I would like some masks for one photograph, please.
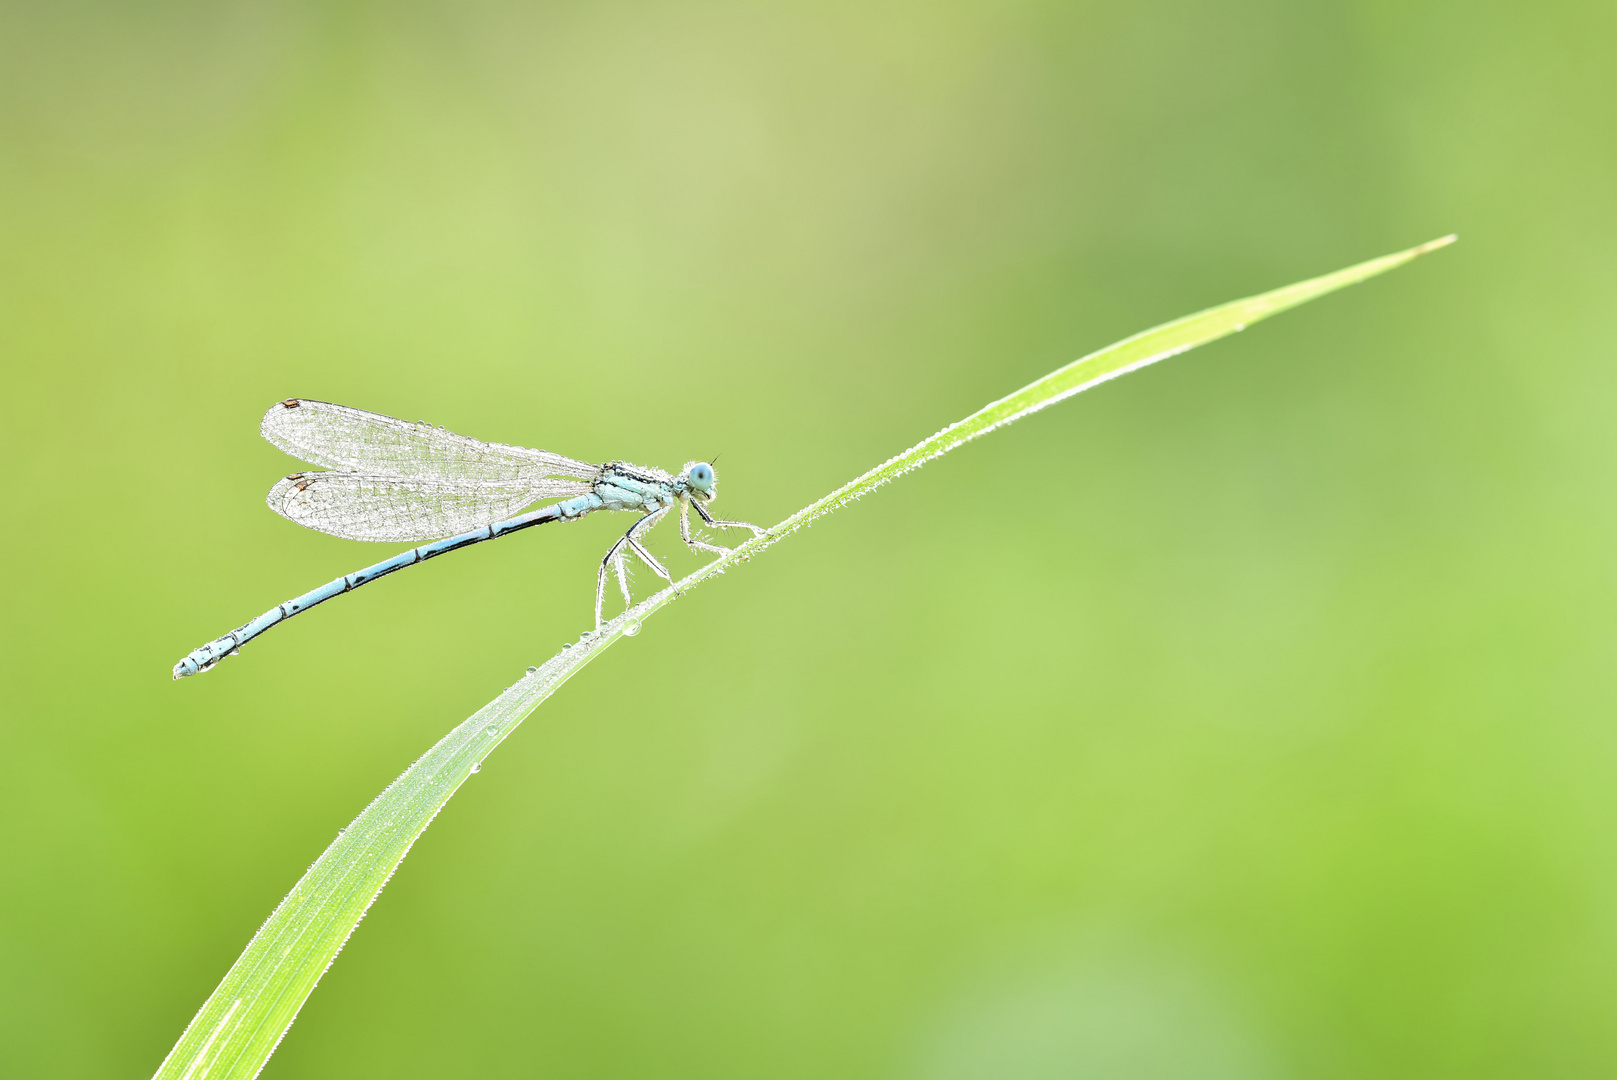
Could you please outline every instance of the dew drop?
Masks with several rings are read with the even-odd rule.
[[[481,766],[481,762],[473,762],[470,768],[470,772],[474,774],[480,772]]]
[[[490,726],[485,729],[486,734],[492,736],[498,734],[498,728],[495,726]]]
[[[528,666],[526,670],[528,674],[534,673],[538,671],[538,666]]]
[[[641,628],[641,624],[637,621],[630,621],[623,627],[623,635],[629,637],[637,636],[640,632]]]

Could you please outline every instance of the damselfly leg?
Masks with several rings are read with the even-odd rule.
[[[692,535],[689,519],[689,502],[681,500],[680,509],[680,533],[682,541],[696,553],[705,551],[716,554],[725,554],[729,552],[729,548],[709,543]]]
[[[768,535],[767,530],[749,523],[717,519],[711,516],[704,506],[699,502],[692,500],[691,504],[707,526],[719,528],[746,528],[752,531],[755,538]]]
[[[638,539],[636,534],[650,529],[663,519],[671,508],[665,506],[642,517],[612,546],[602,560],[598,575],[596,614],[596,628],[599,629],[603,621],[604,598],[609,567],[615,567],[626,608],[633,606],[632,595],[628,585],[626,568],[623,561],[626,547],[631,550],[659,576],[673,584],[673,578],[669,572]]]

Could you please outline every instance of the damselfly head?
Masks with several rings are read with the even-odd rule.
[[[704,462],[697,462],[688,465],[685,471],[685,477],[690,488],[693,492],[706,498],[710,498],[716,495],[716,475],[711,464]]]

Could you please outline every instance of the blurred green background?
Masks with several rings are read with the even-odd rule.
[[[0,324],[7,479],[0,630],[0,1074],[68,1078],[148,1075],[267,913],[342,825],[448,728],[590,624],[594,562],[619,526],[604,519],[473,549],[299,619],[200,680],[169,681],[179,656],[277,602],[392,551],[301,531],[265,509],[262,492],[295,464],[257,437],[258,417],[276,399],[308,395],[583,457],[666,465],[722,452],[723,514],[770,523],[965,413],[1090,349],[1174,316],[1456,231],[1457,248],[1029,419],[929,466],[687,598],[568,684],[484,768],[426,834],[308,1004],[265,1076],[1172,1078],[1610,1076],[1617,1068],[1617,782],[1614,549],[1617,9],[1606,3],[615,3],[67,3],[0,6]],[[653,546],[686,570],[670,529]]]

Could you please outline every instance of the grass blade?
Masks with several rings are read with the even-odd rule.
[[[258,1075],[312,990],[415,841],[482,760],[546,698],[587,663],[674,598],[674,588],[661,591],[535,669],[449,733],[386,788],[319,857],[268,918],[194,1018],[156,1074],[160,1080],[241,1080]],[[1405,264],[1420,255],[1453,242],[1452,236],[1303,282],[1187,316],[1116,343],[1065,366],[948,427],[780,522],[767,536],[754,538],[696,571],[678,583],[682,592],[775,544],[799,528],[965,442],[1100,383],[1235,332],[1272,315]]]

